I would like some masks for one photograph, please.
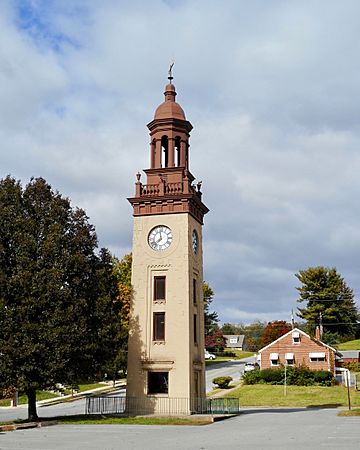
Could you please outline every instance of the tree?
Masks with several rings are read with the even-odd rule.
[[[224,335],[237,335],[241,334],[241,330],[239,326],[229,323],[224,323],[221,329]]]
[[[252,323],[247,325],[239,325],[240,331],[241,329],[241,334],[245,334],[244,345],[244,349],[248,351],[254,352],[258,351],[261,347],[261,339],[265,329],[267,323],[259,321],[256,321]]]
[[[213,299],[214,293],[212,289],[208,283],[204,281],[203,284],[203,290],[204,312],[205,336],[211,335],[219,329],[218,324],[219,321],[217,312],[209,312],[210,305]]]
[[[298,308],[298,316],[307,321],[309,333],[314,334],[316,325],[322,325],[325,332],[336,333],[343,339],[349,339],[354,337],[357,329],[357,323],[359,319],[359,313],[355,305],[353,291],[347,285],[342,277],[337,273],[336,268],[331,268],[319,266],[300,271],[295,275],[302,284],[298,289],[300,296],[297,302],[306,302],[306,308]]]
[[[268,323],[264,330],[263,334],[261,338],[261,345],[262,347],[267,345],[279,338],[281,336],[285,334],[292,329],[291,325],[285,321],[283,320],[279,320],[277,321],[273,321]]]
[[[117,337],[113,350],[113,356],[105,367],[106,371],[110,374],[114,382],[118,374],[121,369],[125,373],[127,365],[127,356],[129,325],[129,321],[130,307],[133,293],[133,289],[131,283],[132,259],[132,254],[126,254],[121,260],[113,256],[113,274],[116,278],[117,290],[115,301],[119,311],[118,318],[118,322],[120,326]]]
[[[219,329],[215,331],[214,332],[214,333],[205,337],[205,347],[208,349],[212,349],[216,351],[223,351],[225,346],[226,346],[226,340],[221,330]]]
[[[37,419],[36,402],[36,390],[53,387],[58,383],[74,385],[77,381],[95,373],[103,361],[110,357],[109,353],[117,327],[115,319],[117,313],[114,308],[116,292],[116,281],[112,274],[112,261],[109,252],[104,249],[97,254],[97,238],[94,229],[83,210],[71,207],[70,201],[51,189],[43,178],[32,179],[24,189],[20,183],[9,176],[0,181],[0,345],[1,352],[0,363],[1,383],[3,387],[15,387],[25,392],[28,398],[28,419]]]

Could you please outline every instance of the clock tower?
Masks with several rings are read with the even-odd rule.
[[[134,223],[133,228],[133,251],[132,274],[133,296],[130,315],[129,334],[127,392],[127,411],[134,414],[149,413],[189,414],[200,410],[205,394],[204,327],[203,293],[202,231],[203,217],[209,211],[202,201],[201,182],[195,183],[189,165],[189,138],[192,125],[186,118],[183,109],[175,100],[176,94],[170,70],[169,83],[165,88],[165,100],[155,111],[154,119],[147,125],[150,132],[150,168],[145,169],[146,179],[144,185],[139,172],[136,177],[135,196],[128,199],[133,208]]]

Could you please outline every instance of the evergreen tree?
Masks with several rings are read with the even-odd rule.
[[[9,176],[0,181],[0,347],[1,351],[0,364],[1,384],[5,387],[14,387],[25,392],[28,397],[28,419],[37,419],[36,390],[53,387],[58,383],[74,385],[80,379],[93,375],[108,356],[108,349],[113,340],[115,312],[113,308],[117,285],[112,278],[112,268],[110,254],[105,249],[97,256],[97,239],[94,229],[83,210],[71,207],[70,201],[51,189],[43,178],[32,179],[24,189],[18,181]]]
[[[302,284],[298,289],[300,296],[297,302],[306,302],[306,308],[298,308],[298,316],[306,321],[308,325],[308,332],[314,334],[316,325],[322,326],[324,331],[330,333],[336,333],[343,339],[350,339],[354,337],[358,326],[359,314],[355,304],[353,292],[347,285],[342,277],[337,273],[336,268],[330,268],[319,266],[300,271],[295,275]]]
[[[204,316],[205,336],[209,336],[219,329],[218,323],[219,321],[217,312],[214,311],[212,312],[209,311],[211,302],[213,301],[214,292],[208,283],[204,281],[203,284],[203,290],[204,312]]]

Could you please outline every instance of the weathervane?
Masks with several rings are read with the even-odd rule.
[[[168,72],[168,76],[169,74],[168,79],[170,80],[170,84],[172,84],[173,77],[172,74],[172,70],[175,62],[173,61],[170,65],[169,71]]]

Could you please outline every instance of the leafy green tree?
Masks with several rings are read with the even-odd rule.
[[[240,333],[245,335],[244,344],[244,349],[248,351],[254,352],[258,351],[261,347],[261,341],[264,331],[266,327],[266,322],[256,321],[252,323],[247,325],[240,325],[240,329],[243,331]]]
[[[32,179],[24,189],[20,183],[9,176],[0,181],[0,347],[0,382],[3,387],[14,387],[25,392],[28,398],[28,419],[37,419],[36,390],[53,387],[58,383],[73,385],[79,380],[93,375],[107,358],[116,332],[114,301],[116,294],[116,281],[112,273],[112,261],[108,251],[104,250],[97,254],[97,239],[94,229],[83,210],[71,207],[70,201],[51,189],[43,178]]]
[[[203,284],[203,290],[204,312],[205,336],[209,336],[219,329],[218,324],[219,320],[217,312],[210,312],[210,305],[212,301],[214,296],[214,292],[208,283],[204,281]]]
[[[224,335],[237,335],[242,334],[239,326],[229,323],[224,323],[221,329]]]
[[[308,332],[314,334],[316,325],[322,325],[324,332],[337,333],[343,339],[349,339],[355,336],[357,326],[356,324],[359,319],[359,313],[355,305],[353,291],[347,285],[342,277],[337,273],[336,268],[331,268],[319,266],[300,271],[295,275],[301,283],[301,287],[297,287],[300,297],[297,301],[301,303],[306,301],[306,307],[302,308],[298,308],[298,316],[306,321],[308,326]]]

